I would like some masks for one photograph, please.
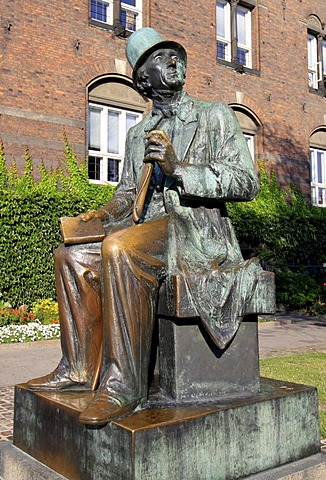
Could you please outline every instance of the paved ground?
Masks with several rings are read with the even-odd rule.
[[[13,386],[18,383],[26,382],[28,379],[45,374],[53,370],[59,361],[61,353],[59,340],[24,344],[6,345],[0,345],[0,363],[1,367],[0,388],[0,440],[12,440],[13,411]],[[271,317],[274,321],[259,324],[259,348],[261,358],[299,353],[309,350],[326,351],[326,319],[312,319],[295,314],[282,314]]]

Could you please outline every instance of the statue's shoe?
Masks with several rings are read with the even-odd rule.
[[[104,425],[113,420],[131,414],[136,407],[141,403],[141,399],[138,398],[131,401],[122,402],[110,396],[107,392],[102,390],[103,391],[98,391],[88,406],[79,416],[79,421],[84,424],[91,425],[97,425],[99,426]]]
[[[47,375],[30,380],[27,382],[27,386],[32,390],[39,391],[59,391],[68,390],[81,391],[90,390],[90,383],[81,383],[71,380],[67,373],[62,373],[56,369],[51,373]]]

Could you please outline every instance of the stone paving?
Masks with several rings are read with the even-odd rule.
[[[13,437],[13,414],[14,392],[14,387],[6,387],[0,389],[0,440],[8,440],[12,441]]]

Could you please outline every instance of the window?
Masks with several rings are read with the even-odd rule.
[[[133,32],[141,27],[142,22],[141,15],[141,0],[122,0],[121,3],[121,13],[120,18],[122,24],[127,31]]]
[[[123,163],[126,135],[130,127],[136,124],[141,119],[142,115],[138,112],[130,111],[89,103],[89,148],[88,168],[90,180],[97,182],[111,182],[116,183],[120,180],[122,162]]]
[[[88,87],[88,167],[89,177],[91,182],[100,183],[110,182],[115,183],[119,182],[123,165],[126,134],[129,128],[141,120],[143,112],[146,108],[147,103],[133,88],[131,79],[115,74],[108,74],[93,80]]]
[[[326,94],[326,29],[317,16],[311,15],[308,19],[307,26],[308,24],[307,48],[308,70],[308,84],[310,89],[325,96]]]
[[[216,6],[216,14],[217,36],[217,58],[231,62],[231,31],[230,27],[231,25],[230,8],[230,4],[225,1],[217,1]]]
[[[109,0],[91,0],[91,18],[98,21],[109,24],[113,24],[113,14],[112,9],[113,3]]]
[[[216,0],[216,27],[217,49],[217,59],[231,62],[236,66],[240,65],[248,68],[252,68],[252,64],[251,17],[251,9],[239,2],[232,2],[225,0]]]
[[[326,207],[326,150],[315,148],[311,148],[310,151],[311,173],[311,189],[312,201],[313,205]]]
[[[90,13],[90,18],[94,21],[107,26],[114,27],[118,34],[122,32],[120,31],[133,32],[142,27],[142,0],[126,0],[115,2],[112,0],[91,0]]]

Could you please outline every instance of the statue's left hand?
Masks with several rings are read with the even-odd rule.
[[[177,165],[177,158],[175,153],[171,142],[169,138],[165,132],[161,130],[152,130],[146,137],[145,150],[144,163],[153,162],[157,162],[161,169],[164,174],[168,176],[173,176],[175,172]]]

